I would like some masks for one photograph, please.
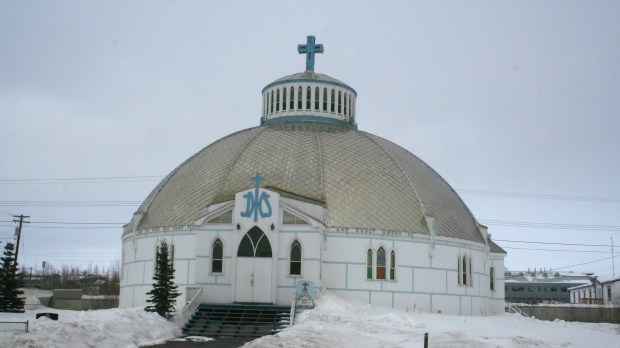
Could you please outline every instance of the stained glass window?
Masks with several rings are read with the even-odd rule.
[[[386,279],[386,255],[385,250],[381,246],[377,251],[377,268],[376,275],[377,279]]]

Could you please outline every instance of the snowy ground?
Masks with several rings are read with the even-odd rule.
[[[464,317],[441,314],[413,313],[348,302],[332,294],[326,293],[317,300],[317,308],[302,314],[295,325],[277,335],[260,338],[249,343],[245,347],[423,347],[424,333],[429,333],[429,347],[440,347],[620,347],[620,325],[541,321],[516,315],[505,315],[493,317]],[[21,314],[0,313],[0,321],[30,320],[30,333],[25,333],[15,327],[0,324],[0,348],[61,347],[141,347],[174,339],[180,333],[173,325],[154,314],[138,309],[115,309],[77,312],[43,308]],[[53,321],[46,318],[35,319],[37,312],[53,312],[59,314],[59,321]],[[34,301],[36,295],[30,294],[29,302]]]

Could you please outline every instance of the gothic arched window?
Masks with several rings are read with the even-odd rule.
[[[270,113],[273,113],[274,107],[274,95],[272,90],[270,93]]]
[[[472,269],[472,262],[471,258],[467,255],[459,256],[458,269],[459,280],[458,284],[466,286],[473,286]]]
[[[302,249],[300,243],[296,240],[291,244],[290,257],[290,270],[289,275],[301,275],[301,267],[302,253]]]
[[[294,87],[291,87],[290,90],[290,96],[289,98],[290,102],[289,109],[292,110],[294,109]]]
[[[392,250],[390,254],[390,280],[395,280],[395,251]]]
[[[214,241],[212,248],[212,265],[211,272],[214,273],[222,273],[223,269],[223,245],[220,239],[219,238]]]
[[[238,248],[237,257],[272,257],[272,252],[271,245],[267,236],[263,233],[261,229],[254,225],[245,235],[242,239],[240,243]]]
[[[344,97],[344,114],[346,117],[348,109],[347,106],[347,95],[345,92]]]
[[[377,251],[377,257],[376,274],[376,278],[378,279],[382,279],[382,280],[386,279],[386,253],[382,246]]]
[[[319,98],[320,94],[319,89],[318,87],[315,88],[314,101],[314,108],[315,110],[319,110]]]
[[[323,93],[323,111],[327,111],[327,101],[328,97],[327,90],[328,89],[324,88]]]
[[[279,110],[280,102],[280,91],[281,90],[277,89],[276,94],[276,112],[280,111]]]
[[[373,270],[372,272],[373,266],[373,253],[372,249],[369,248],[367,251],[367,279],[373,279]]]
[[[493,291],[495,290],[495,272],[494,267],[491,267],[489,273],[490,286],[490,290]]]
[[[337,108],[337,112],[340,113],[341,113],[342,97],[342,95],[340,91],[338,93]]]
[[[286,111],[287,107],[287,89],[285,88],[283,88],[282,95],[282,110],[285,111]]]
[[[462,258],[462,283],[463,285],[467,285],[468,283],[468,274],[467,269],[468,271],[468,266],[467,257],[464,255]]]
[[[297,97],[298,103],[297,108],[298,110],[302,110],[303,105],[302,102],[303,90],[301,86],[298,89],[298,99]]]
[[[334,112],[335,110],[335,91],[333,88],[331,91],[330,109],[331,112]]]
[[[308,86],[306,90],[306,108],[308,111],[311,107],[311,87]]]

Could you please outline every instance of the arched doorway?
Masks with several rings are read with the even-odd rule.
[[[240,302],[257,302],[272,303],[272,249],[268,238],[260,228],[255,226],[244,235],[239,244],[237,255],[236,270],[235,297],[235,301]]]

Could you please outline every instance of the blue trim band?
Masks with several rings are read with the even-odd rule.
[[[261,125],[268,125],[292,121],[315,121],[325,123],[329,123],[334,124],[356,128],[355,124],[353,123],[355,118],[351,118],[351,122],[347,122],[327,117],[308,115],[300,115],[298,116],[286,116],[273,118],[268,120],[264,120],[261,117]]]

